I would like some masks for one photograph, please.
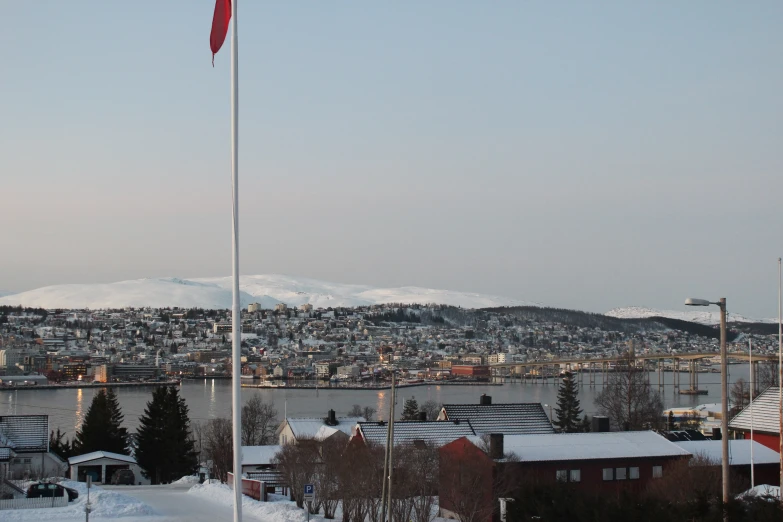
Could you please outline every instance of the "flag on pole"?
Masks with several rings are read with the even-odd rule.
[[[216,0],[210,37],[210,45],[213,56],[211,59],[214,67],[214,56],[221,48],[225,40],[227,33],[232,10],[231,0]]]

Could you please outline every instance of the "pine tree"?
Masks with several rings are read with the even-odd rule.
[[[72,456],[72,450],[71,443],[65,436],[65,432],[62,432],[58,426],[56,433],[53,429],[50,434],[49,445],[50,451],[58,455],[63,459],[67,459]]]
[[[77,431],[72,444],[73,454],[82,454],[97,451],[106,451],[121,454],[128,454],[129,441],[127,429],[122,427],[123,417],[115,392],[110,388],[108,394],[105,389],[101,389],[94,397],[81,425]]]
[[[144,413],[140,419],[140,425],[137,431],[137,442],[136,459],[144,474],[153,484],[168,483],[195,472],[198,462],[193,440],[191,436],[187,405],[175,387],[159,387],[153,393],[152,400],[148,402]]]
[[[416,400],[413,396],[405,401],[403,411],[401,416],[401,420],[418,420],[418,412],[419,408]]]
[[[566,372],[561,383],[558,394],[557,406],[555,410],[557,420],[553,423],[561,432],[568,433],[579,432],[581,427],[580,418],[582,411],[577,394],[578,394],[577,384],[571,372]]]

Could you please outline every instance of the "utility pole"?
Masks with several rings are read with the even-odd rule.
[[[728,411],[727,356],[726,337],[727,335],[726,298],[720,298],[718,305],[720,309],[720,344],[721,366],[721,399],[722,403],[721,408],[722,417],[721,421],[722,443],[722,494],[724,514],[724,520],[728,520],[728,515],[725,510],[730,499],[729,494],[730,488],[729,479],[729,444],[728,421]]]
[[[388,489],[387,487],[388,496],[387,500],[388,506],[386,512],[389,521],[393,519],[392,512],[392,490],[393,468],[394,431],[394,420],[396,397],[395,378],[392,372],[391,408],[390,417],[389,432],[388,455],[389,459],[388,468]]]

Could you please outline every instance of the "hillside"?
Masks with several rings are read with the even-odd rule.
[[[0,298],[0,305],[70,309],[81,308],[168,307],[222,309],[231,308],[231,277],[190,279],[172,278],[140,279],[103,284],[70,284],[49,286]],[[495,306],[520,306],[532,304],[519,300],[489,295],[415,287],[380,288],[363,285],[342,284],[280,275],[252,275],[240,277],[241,306],[256,302],[268,309],[279,303],[296,306],[308,303],[316,307],[351,307],[390,303],[423,304],[436,303],[468,308],[481,308]]]

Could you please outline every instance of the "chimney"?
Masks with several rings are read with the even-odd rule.
[[[419,411],[418,414],[418,420],[421,421],[427,421],[427,412],[423,411]]]
[[[489,456],[494,460],[498,459],[502,459],[504,455],[504,434],[496,434],[494,433],[489,435],[490,442],[489,445]]]
[[[483,393],[480,397],[479,405],[491,405],[492,403],[492,397],[488,395],[484,394]]]
[[[328,412],[327,425],[332,426],[338,425],[337,421],[335,411],[331,408]]]
[[[605,416],[593,416],[592,419],[591,432],[610,432],[610,425],[609,418]]]

